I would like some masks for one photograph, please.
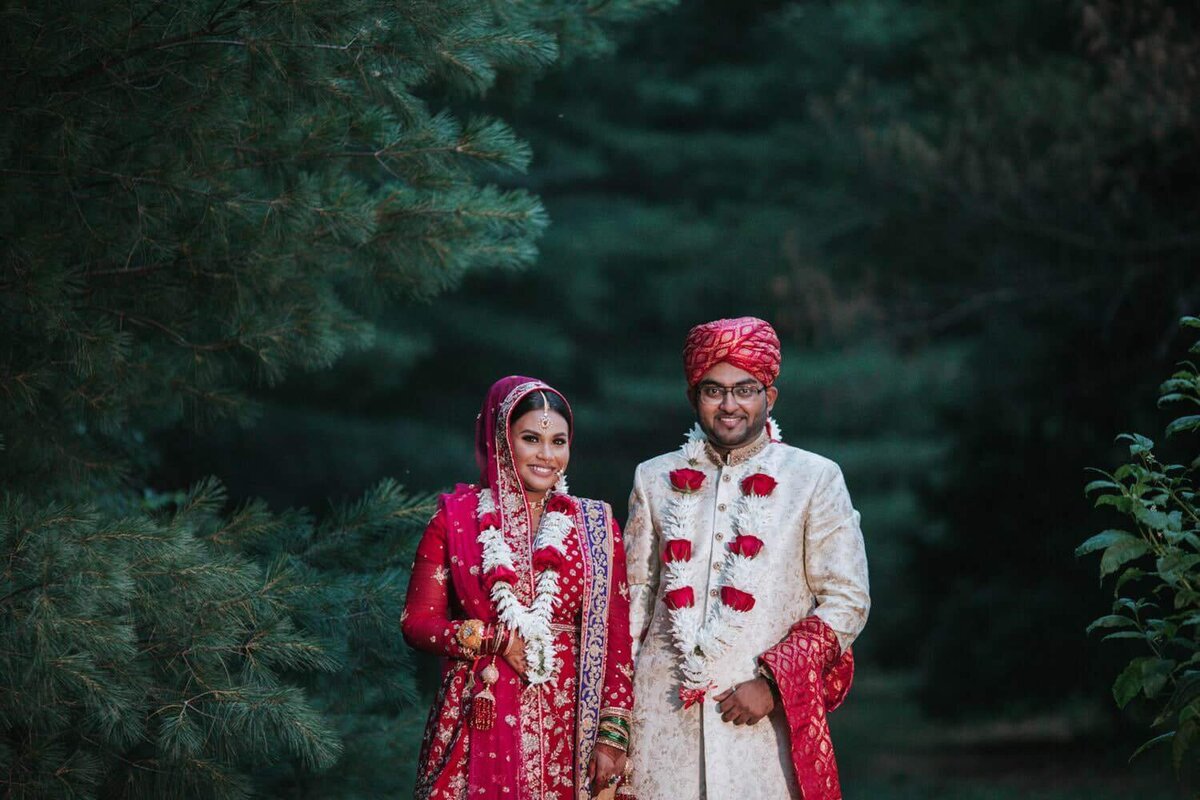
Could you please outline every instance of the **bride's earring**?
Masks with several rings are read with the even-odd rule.
[[[561,470],[557,472],[558,478],[552,490],[556,494],[566,495],[569,494],[567,479],[564,471]]]

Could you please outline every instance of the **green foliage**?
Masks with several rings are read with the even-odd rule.
[[[1153,441],[1138,434],[1123,434],[1120,439],[1128,442],[1130,461],[1084,487],[1099,507],[1110,507],[1125,517],[1126,530],[1105,530],[1077,547],[1076,556],[1101,552],[1100,578],[1113,577],[1115,585],[1112,613],[1096,619],[1087,630],[1107,630],[1104,639],[1134,639],[1149,654],[1132,659],[1113,683],[1113,697],[1122,709],[1140,694],[1158,710],[1154,726],[1164,731],[1142,747],[1170,742],[1175,770],[1194,764],[1200,754],[1200,501],[1195,480],[1200,463],[1200,453],[1187,465],[1160,462]],[[1183,406],[1183,412],[1166,427],[1166,436],[1200,431],[1200,418],[1188,411],[1200,405],[1200,369],[1187,361],[1160,388],[1159,406]],[[1200,318],[1184,317],[1183,325],[1200,329]],[[1200,339],[1191,350],[1200,353]]]
[[[359,502],[338,509],[318,525],[301,513],[272,514],[260,503],[249,503],[224,516],[225,489],[210,480],[177,497],[112,518],[85,506],[36,506],[10,496],[0,511],[0,546],[9,558],[0,588],[0,672],[7,677],[0,712],[6,733],[0,759],[13,798],[84,796],[235,798],[265,792],[272,796],[301,785],[306,771],[331,768],[342,752],[347,709],[375,722],[374,738],[388,729],[379,720],[411,705],[415,695],[408,652],[394,628],[402,607],[410,543],[432,510],[432,497],[408,495],[386,480]],[[260,773],[258,764],[295,763],[297,772]]]
[[[532,150],[503,119],[480,106],[483,94],[530,81],[559,58],[609,50],[612,26],[665,4],[638,0],[588,5],[564,2],[230,0],[101,2],[9,2],[0,11],[0,484],[0,763],[12,798],[97,797],[390,796],[402,791],[413,736],[413,666],[396,630],[414,535],[431,514],[430,495],[410,495],[388,480],[317,522],[305,512],[274,513],[258,500],[231,506],[220,484],[206,479],[184,493],[152,491],[194,481],[153,481],[164,431],[199,437],[219,423],[243,426],[268,411],[253,394],[296,373],[319,371],[373,344],[390,364],[410,364],[427,346],[419,336],[376,330],[376,319],[455,287],[467,274],[529,267],[547,221],[540,199],[525,188],[501,185],[529,166]]]

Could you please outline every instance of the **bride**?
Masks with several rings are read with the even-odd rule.
[[[400,626],[410,646],[443,657],[442,680],[429,718],[418,765],[417,799],[579,800],[618,785],[624,770],[632,703],[628,592],[621,535],[607,503],[568,495],[564,475],[569,460],[573,420],[569,404],[559,392],[535,379],[510,375],[491,386],[476,424],[476,457],[481,473],[479,484],[461,485],[443,497],[419,544]]]

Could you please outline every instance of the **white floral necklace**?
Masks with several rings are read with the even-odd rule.
[[[762,572],[764,540],[770,521],[769,496],[776,486],[775,479],[764,473],[754,473],[741,482],[742,493],[733,519],[736,536],[729,544],[719,576],[719,595],[704,614],[696,605],[696,587],[700,582],[700,568],[692,559],[692,537],[699,528],[700,490],[707,476],[695,468],[672,470],[668,477],[677,495],[665,512],[663,561],[665,565],[664,601],[669,610],[673,640],[680,656],[679,664],[682,678],[678,693],[685,709],[702,700],[709,689],[714,688],[710,675],[711,664],[729,649],[744,626],[755,601],[753,594]],[[697,424],[687,435],[680,452],[692,467],[699,464],[704,455],[705,435]],[[778,424],[768,419],[771,441],[781,441]]]
[[[514,564],[514,555],[499,527],[499,519],[491,490],[484,488],[478,492],[477,514],[480,531],[477,538],[483,549],[482,564],[490,596],[495,605],[500,621],[511,630],[518,631],[525,642],[525,654],[528,667],[526,676],[531,685],[548,682],[554,674],[556,663],[550,625],[552,612],[559,602],[558,573],[565,559],[565,541],[573,526],[574,503],[565,494],[552,496],[547,503],[534,540],[532,565],[535,573],[535,595],[530,606],[525,606],[518,598],[513,587],[518,578]]]

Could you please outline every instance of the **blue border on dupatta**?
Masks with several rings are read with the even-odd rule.
[[[578,676],[579,690],[578,695],[576,741],[576,797],[580,800],[588,800],[591,796],[587,783],[587,766],[597,737],[606,671],[610,593],[613,569],[613,561],[610,511],[604,502],[581,498],[577,530],[582,533],[581,537],[586,594],[583,600],[581,619]]]

